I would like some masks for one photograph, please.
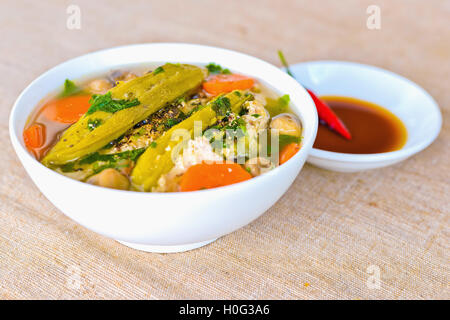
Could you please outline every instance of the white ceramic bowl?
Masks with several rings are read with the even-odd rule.
[[[408,134],[407,142],[402,149],[391,152],[372,154],[351,154],[332,152],[313,148],[308,158],[308,163],[330,170],[344,172],[352,172],[388,166],[401,161],[424,149],[434,141],[439,134],[442,122],[442,116],[436,103],[428,93],[416,84],[405,78],[393,73],[376,67],[355,63],[336,61],[317,61],[298,64],[291,66],[291,70],[300,83],[313,91],[318,95],[325,95],[348,96],[372,102],[384,107],[400,118],[407,128]]]
[[[156,43],[119,47],[91,53],[68,61],[53,68],[34,80],[18,97],[10,116],[10,135],[15,151],[30,177],[43,194],[61,211],[80,224],[94,231],[134,248],[154,252],[175,252],[193,249],[209,243],[222,236],[246,225],[258,217],[273,205],[286,191],[297,176],[303,165],[315,139],[318,124],[316,111],[312,101],[306,91],[293,79],[277,68],[259,59],[233,51],[200,45],[168,43]],[[268,173],[245,182],[215,189],[182,193],[143,193],[102,188],[70,179],[51,170],[42,165],[29,154],[24,146],[22,134],[27,118],[40,99],[60,86],[66,78],[77,79],[90,74],[104,72],[133,64],[144,64],[154,62],[177,62],[199,64],[215,62],[234,70],[261,79],[276,91],[290,95],[293,110],[300,118],[304,127],[302,148],[295,156],[283,165]]]

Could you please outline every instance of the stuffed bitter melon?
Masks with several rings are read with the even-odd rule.
[[[153,69],[154,65],[140,65],[128,70],[122,70],[74,81],[66,79],[63,90],[50,95],[37,106],[23,132],[23,142],[36,159],[54,171],[86,183],[109,188],[157,192],[177,192],[201,190],[224,186],[244,181],[278,167],[278,158],[285,162],[301,148],[301,122],[288,108],[289,97],[285,95],[277,100],[278,94],[256,79],[230,70],[214,63],[203,66],[168,64]],[[283,113],[273,118],[271,100],[283,103]],[[281,131],[277,142],[277,134],[272,133],[273,129]]]
[[[166,64],[153,72],[125,83],[120,83],[100,99],[98,105],[94,103],[86,114],[76,123],[67,129],[59,141],[41,161],[46,166],[53,166],[63,165],[99,150],[109,142],[118,138],[135,125],[176,99],[196,90],[201,84],[204,78],[204,71],[200,68],[192,65]],[[115,103],[124,106],[121,110],[115,111]]]
[[[125,173],[130,173],[138,156],[155,140],[165,132],[175,125],[188,117],[190,111],[197,107],[200,103],[199,99],[192,99],[187,101],[184,99],[179,99],[166,107],[156,112],[146,119],[137,124],[118,139],[112,141],[98,151],[85,156],[75,161],[69,162],[61,166],[53,167],[53,169],[62,174],[77,180],[84,181],[94,174],[96,174],[107,168],[113,168]]]
[[[185,130],[188,139],[192,138],[194,134],[194,126],[197,122],[201,123],[201,132],[215,123],[220,118],[224,117],[231,112],[238,114],[245,102],[250,100],[254,97],[248,94],[244,94],[240,91],[234,91],[227,94],[218,96],[209,102],[203,107],[188,118],[170,129],[159,138],[155,140],[154,146],[147,149],[138,160],[136,165],[131,174],[132,185],[134,189],[142,191],[150,191],[156,184],[158,179],[164,174],[170,171],[174,164],[172,157],[172,152],[183,137],[178,135],[177,139],[174,139],[177,130]]]

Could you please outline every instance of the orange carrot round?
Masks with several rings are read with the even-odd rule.
[[[252,178],[252,176],[238,164],[234,163],[229,164],[227,163],[211,163],[213,164],[202,163],[190,167],[182,177],[180,183],[180,191],[193,191],[205,189],[209,189],[229,185],[247,180]]]
[[[45,126],[41,124],[34,124],[28,128],[23,132],[23,136],[25,144],[28,148],[33,149],[39,148],[42,147],[45,141]]]
[[[279,157],[279,161],[280,165],[286,162],[296,154],[300,149],[300,145],[297,143],[291,143],[287,145],[281,150]]]
[[[206,82],[203,83],[203,89],[207,92],[213,95],[217,95],[223,93],[230,92],[234,90],[244,90],[252,88],[254,84],[254,79],[243,75],[235,74],[219,74],[208,78]]]
[[[44,115],[50,120],[58,122],[71,124],[76,122],[86,113],[90,106],[89,101],[91,97],[90,95],[79,95],[77,96],[71,96],[51,101],[44,105],[43,110]]]

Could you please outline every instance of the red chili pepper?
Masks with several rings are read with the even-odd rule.
[[[319,119],[325,122],[328,127],[341,135],[348,140],[352,139],[351,134],[344,124],[337,116],[333,111],[324,101],[320,99],[310,90],[306,89],[312,98],[316,106],[317,111]]]
[[[335,131],[341,135],[345,138],[349,140],[351,139],[351,135],[349,131],[344,124],[337,116],[327,104],[316,96],[313,92],[306,88],[305,88],[308,92],[312,98],[315,104],[318,114],[319,119],[323,121],[331,129]],[[295,77],[291,71],[282,51],[278,50],[278,54],[282,65],[286,68],[286,72],[295,79]]]

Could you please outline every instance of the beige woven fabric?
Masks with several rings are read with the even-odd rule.
[[[50,1],[1,0],[0,8],[0,298],[21,298],[251,298],[339,298],[354,299],[387,298],[449,299],[450,132],[449,124],[450,100],[449,80],[450,68],[450,2],[446,0],[416,0],[226,1],[189,0],[171,1]],[[291,62],[322,59],[350,60],[383,67],[410,78],[428,90],[442,108],[444,127],[437,141],[425,151],[398,165],[374,171],[351,174],[332,173],[306,165],[290,189],[277,204],[255,222],[201,249],[179,254],[152,254],[135,251],[77,225],[49,203],[32,183],[13,152],[8,133],[8,116],[14,100],[27,84],[44,71],[72,57],[111,46],[155,41],[179,41],[214,45],[242,51],[278,65],[276,50],[282,48]],[[81,7],[81,30],[68,30],[66,8],[73,2]],[[381,30],[366,29],[367,7],[373,3],[381,8]],[[380,287],[373,281],[378,269],[380,276]]]

